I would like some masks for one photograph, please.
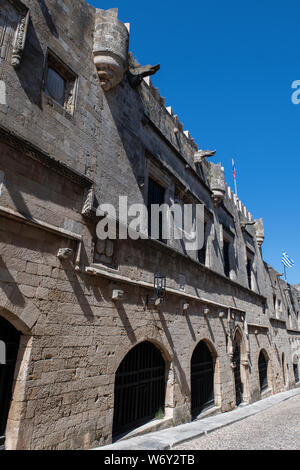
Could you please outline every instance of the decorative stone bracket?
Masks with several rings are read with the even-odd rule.
[[[190,304],[184,299],[183,298],[180,302],[180,309],[183,315],[185,315],[189,309],[190,308]]]
[[[11,63],[13,67],[17,68],[21,62],[26,40],[29,21],[29,9],[19,0],[9,0],[11,4],[15,7],[19,14],[19,21],[16,30],[13,45],[12,56]]]
[[[112,292],[112,300],[115,301],[119,301],[123,298],[125,294],[123,290],[115,289],[113,289]]]
[[[86,196],[82,211],[82,215],[87,218],[92,218],[96,215],[96,211],[94,207],[95,194],[94,187],[93,185],[86,193]]]

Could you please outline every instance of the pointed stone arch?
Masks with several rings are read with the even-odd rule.
[[[259,353],[258,360],[258,370],[259,374],[258,375],[260,388],[260,392],[262,393],[269,389],[271,384],[270,369],[270,362],[269,357],[265,349],[261,349]]]
[[[5,449],[10,450],[24,450],[30,448],[31,435],[32,427],[30,421],[20,418],[25,415],[27,402],[26,401],[26,385],[32,346],[31,325],[35,323],[39,313],[35,307],[33,310],[33,318],[28,310],[20,312],[18,307],[14,306],[11,311],[6,308],[0,307],[0,318],[3,324],[11,325],[11,329],[16,331],[19,336],[19,341],[10,381],[8,386],[12,389],[9,392],[9,410],[6,422],[5,437]],[[7,357],[10,362],[12,358]]]
[[[124,357],[115,374],[114,403],[113,437],[117,437],[150,421],[156,417],[158,413],[163,413],[165,409],[166,384],[165,379],[165,361],[160,350],[153,342],[147,341],[143,341],[134,346]]]
[[[233,336],[233,341],[231,355],[232,378],[233,388],[233,394],[235,397],[235,402],[238,406],[241,402],[248,403],[250,402],[249,372],[249,354],[248,341],[244,333],[238,324],[238,326],[235,329]]]
[[[116,353],[113,365],[113,373],[112,382],[113,392],[112,403],[115,409],[116,377],[117,373],[126,357],[136,348],[137,348],[144,343],[149,343],[155,347],[159,351],[164,362],[164,377],[165,387],[164,408],[163,410],[165,418],[173,418],[174,406],[175,406],[174,399],[174,388],[175,384],[174,375],[174,366],[172,356],[170,352],[162,342],[159,333],[156,334],[156,330],[153,329],[149,335],[140,334],[136,329],[135,333],[137,340],[134,344],[121,346]],[[112,416],[111,426],[113,430],[114,425]]]
[[[211,400],[208,399],[207,404],[211,401],[210,405],[220,407],[222,398],[221,393],[220,369],[219,356],[213,343],[207,338],[203,336],[194,347],[190,359],[190,380],[191,412],[191,416],[194,417],[201,412],[201,407],[205,407],[205,403],[201,403],[195,396],[197,389],[196,383],[198,374],[198,380],[200,380],[202,375],[202,381],[207,375],[208,387],[212,388],[210,389],[211,396]],[[210,392],[207,388],[206,393]],[[197,410],[197,404],[199,405]]]
[[[7,319],[17,330],[21,331],[23,335],[30,335],[33,327],[36,323],[40,315],[39,309],[35,306],[33,302],[22,297],[18,288],[16,285],[11,285],[2,290],[0,282],[0,315]]]

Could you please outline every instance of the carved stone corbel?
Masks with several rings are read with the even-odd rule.
[[[12,51],[11,65],[16,68],[20,65],[21,62],[26,40],[29,21],[29,15],[30,17],[29,9],[19,0],[9,0],[11,4],[15,7],[19,14],[19,21],[15,33]]]
[[[94,208],[94,202],[95,196],[94,187],[92,186],[88,191],[86,197],[82,211],[82,214],[84,217],[91,218],[95,215]]]

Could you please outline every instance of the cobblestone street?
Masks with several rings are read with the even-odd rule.
[[[281,403],[267,410],[209,434],[185,443],[174,448],[174,450],[277,450],[300,450],[300,395],[289,400]]]

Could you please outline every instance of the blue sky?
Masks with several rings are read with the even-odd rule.
[[[264,259],[282,273],[281,253],[284,248],[295,261],[296,267],[288,271],[288,282],[300,284],[300,261],[299,238],[300,227],[299,206],[300,168],[300,105],[291,104],[292,82],[300,79],[300,57],[299,53],[300,35],[299,21],[300,15],[300,2],[295,0],[242,0],[222,0],[174,2],[170,0],[141,2],[136,0],[90,0],[91,5],[104,9],[119,7],[119,20],[131,23],[130,49],[143,65],[161,63],[161,69],[153,78],[153,82],[196,141],[200,148],[217,149],[216,162],[221,161],[225,169],[227,182],[234,188],[231,160],[235,159],[237,171],[238,196],[255,218],[263,218],[265,225]]]

